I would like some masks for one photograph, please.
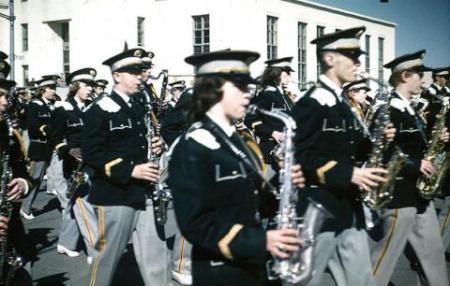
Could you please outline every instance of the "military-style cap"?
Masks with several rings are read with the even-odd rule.
[[[16,92],[17,94],[24,93],[26,92],[26,88],[24,87],[16,87]]]
[[[109,66],[112,72],[129,72],[134,73],[141,72],[143,68],[142,61],[142,57],[145,55],[146,51],[140,48],[136,48],[134,49],[126,50],[104,61],[102,64]]]
[[[80,81],[90,85],[94,85],[95,81],[95,77],[97,74],[96,70],[92,68],[84,68],[75,71],[69,74],[66,78],[66,83],[69,84],[74,83]]]
[[[39,80],[35,81],[35,82],[39,88],[40,87],[52,86],[56,87],[57,83],[57,81],[60,77],[57,75],[45,75]]]
[[[8,90],[17,84],[16,83],[16,82],[11,80],[3,79],[0,78],[0,88],[2,88]]]
[[[316,51],[335,51],[340,52],[345,54],[348,53],[354,54],[358,56],[367,53],[361,49],[360,42],[360,38],[366,29],[364,26],[360,26],[328,34],[325,34],[311,41],[311,44],[316,44],[317,46]]]
[[[1,60],[0,61],[0,79],[6,79],[8,76],[11,69],[10,65],[5,61]]]
[[[174,88],[185,89],[186,87],[185,81],[183,80],[178,81],[172,82],[168,84],[171,87],[169,88]]]
[[[442,68],[434,68],[432,71],[433,76],[437,75],[438,76],[448,76],[450,72],[448,71],[450,71],[450,67],[444,67]]]
[[[100,87],[106,88],[107,84],[108,86],[108,81],[104,79],[100,79],[95,81],[95,86]]]
[[[365,79],[361,79],[361,80],[356,81],[346,84],[344,87],[345,90],[357,90],[364,89],[367,91],[371,91],[371,90],[367,85],[367,83]]]
[[[424,50],[420,50],[418,51],[410,54],[406,54],[396,58],[390,62],[384,65],[385,68],[387,68],[391,69],[392,73],[400,71],[409,70],[429,71],[431,69],[424,66],[423,63],[423,59],[425,55],[426,51]]]
[[[259,53],[250,51],[226,50],[218,51],[194,55],[185,58],[185,62],[196,67],[196,77],[216,75],[243,80],[247,83],[256,83],[256,80],[251,77],[250,72],[249,65],[260,57]]]
[[[0,60],[4,60],[8,58],[8,55],[5,53],[1,51],[0,52]]]
[[[145,69],[148,69],[153,67],[154,65],[152,62],[153,57],[154,59],[155,54],[153,52],[149,51],[150,52],[146,52],[142,58],[142,63]]]
[[[274,59],[273,59],[265,61],[265,65],[266,63],[268,67],[278,67],[284,69],[285,69],[290,72],[294,72],[296,71],[292,69],[291,64],[293,57],[282,57],[284,58]]]

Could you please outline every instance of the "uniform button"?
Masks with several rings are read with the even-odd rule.
[[[119,125],[122,127],[125,125],[123,124]]]
[[[348,128],[351,130],[354,128],[351,126]]]
[[[254,194],[257,195],[258,195],[258,190],[254,190]]]
[[[351,159],[354,160],[355,158],[355,156],[351,156]]]
[[[141,133],[138,135],[141,137],[143,137],[143,134]]]
[[[140,125],[142,123],[138,121],[137,124]]]
[[[141,149],[145,149],[145,146],[141,146]]]
[[[354,144],[354,141],[350,141],[350,144]]]
[[[131,161],[131,164],[134,164],[134,161]]]
[[[232,175],[237,175],[238,173],[235,169],[233,172],[232,170]]]

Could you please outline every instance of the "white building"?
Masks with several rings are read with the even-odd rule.
[[[130,48],[140,46],[155,53],[155,75],[161,69],[167,68],[170,74],[179,75],[190,75],[194,72],[192,67],[184,63],[183,59],[194,52],[222,49],[226,48],[256,50],[261,54],[261,58],[254,64],[252,72],[255,76],[260,74],[264,67],[264,61],[270,58],[294,56],[293,68],[297,71],[292,75],[299,83],[316,80],[318,72],[314,45],[308,43],[319,34],[362,25],[367,26],[367,32],[361,37],[362,45],[369,53],[367,57],[361,56],[361,69],[368,71],[374,77],[387,79],[389,70],[383,70],[382,64],[395,57],[395,30],[396,24],[382,20],[303,0],[84,0],[15,0],[16,21],[15,26],[16,65],[15,78],[19,83],[39,77],[45,74],[62,73],[90,66],[97,69],[99,78],[111,79],[107,67],[100,65],[103,60],[123,50],[125,40]],[[0,30],[1,34],[0,49],[5,52],[9,51],[8,21],[0,18]],[[7,9],[0,9],[0,13],[8,14]]]

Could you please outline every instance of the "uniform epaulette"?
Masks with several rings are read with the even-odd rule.
[[[273,86],[266,86],[264,90],[265,91],[269,91],[273,92],[277,90],[277,88]]]
[[[73,105],[69,102],[65,101],[56,101],[54,106],[57,108],[60,107],[64,108],[66,111],[70,111],[74,110],[74,109]]]
[[[405,102],[402,100],[398,98],[392,98],[390,101],[390,106],[402,112],[404,112],[406,108],[407,107]]]
[[[319,87],[315,88],[309,97],[315,99],[320,105],[325,106],[325,105],[328,106],[332,107],[332,106],[336,105],[336,97],[329,91],[323,88],[320,88],[320,84]]]
[[[29,103],[34,103],[41,106],[43,105],[42,101],[39,100],[39,99],[35,99],[33,100]]]
[[[192,138],[194,140],[204,146],[210,149],[215,150],[219,149],[221,145],[217,142],[216,138],[207,130],[203,128],[202,129],[202,124],[201,122],[197,122],[192,125],[186,133],[186,134],[185,138],[188,139]]]
[[[435,89],[431,87],[429,87],[428,90],[429,93],[433,95],[436,95],[437,93]]]
[[[111,113],[116,112],[118,112],[120,109],[120,105],[117,104],[114,100],[109,97],[103,97],[103,98],[99,100],[96,104],[103,110]]]

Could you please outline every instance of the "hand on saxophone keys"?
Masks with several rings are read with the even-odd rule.
[[[351,182],[356,185],[364,191],[369,192],[374,188],[378,187],[380,183],[384,183],[387,181],[383,176],[387,174],[387,170],[380,168],[362,168],[354,167],[352,177]]]
[[[7,194],[7,199],[8,201],[12,201],[14,202],[20,199],[25,193],[26,187],[27,189],[27,184],[25,180],[20,178],[14,178],[8,185],[9,191]]]
[[[389,123],[384,130],[384,132],[385,140],[389,143],[393,142],[393,141],[395,137],[396,129],[394,128],[392,123]]]
[[[421,162],[420,171],[427,177],[431,177],[435,172],[436,171],[433,165],[430,160],[423,159]]]
[[[289,257],[290,253],[298,251],[302,243],[301,239],[299,237],[299,231],[292,229],[281,229],[279,230],[270,230],[266,232],[266,250],[270,252],[272,256],[285,259]]]
[[[272,137],[277,143],[281,143],[282,142],[285,140],[285,136],[283,132],[275,131],[272,132]]]
[[[149,181],[149,182],[154,183],[158,182],[160,175],[160,171],[157,165],[156,165],[152,163],[144,163],[135,166],[132,172],[131,177],[138,179]]]
[[[300,188],[304,188],[305,186],[305,178],[301,169],[301,165],[299,164],[292,166],[292,182],[296,187]]]
[[[0,241],[2,241],[6,238],[3,237],[7,235],[8,223],[9,221],[7,217],[2,215],[0,215]]]
[[[442,131],[442,132],[439,139],[440,139],[441,142],[446,143],[449,141],[450,137],[450,135],[446,126]]]
[[[152,153],[158,155],[158,156],[162,154],[163,150],[162,145],[163,147],[163,143],[161,137],[153,137],[151,140],[151,145]]]

